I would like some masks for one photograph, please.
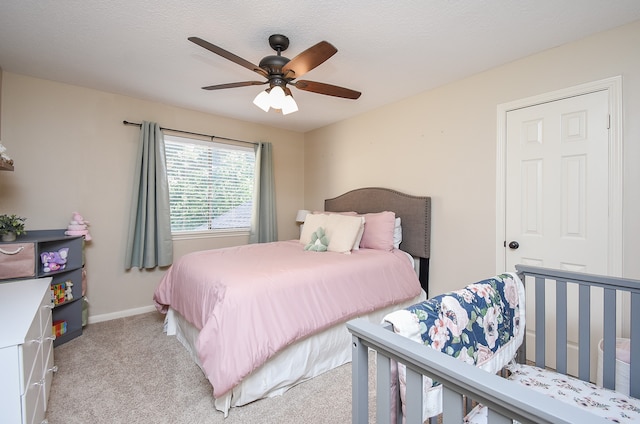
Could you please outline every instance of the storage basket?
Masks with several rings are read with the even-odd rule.
[[[33,243],[4,243],[0,245],[0,280],[20,278],[35,277],[35,249]]]

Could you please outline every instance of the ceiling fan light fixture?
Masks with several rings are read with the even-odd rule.
[[[255,98],[253,102],[258,107],[266,112],[268,112],[271,106],[271,101],[269,93],[269,89],[266,90],[262,91],[255,97]]]
[[[286,95],[283,101],[282,110],[283,115],[285,115],[298,111],[298,107],[297,104],[291,95]]]
[[[260,92],[255,98],[253,102],[254,104],[266,112],[268,112],[270,108],[281,110],[284,116],[285,115],[298,111],[298,105],[290,94],[286,94],[282,87],[276,85],[268,89]]]
[[[281,86],[276,85],[271,88],[269,95],[270,101],[271,102],[270,106],[275,109],[282,109],[285,97],[285,93]]]

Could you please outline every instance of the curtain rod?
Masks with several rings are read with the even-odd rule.
[[[161,130],[166,130],[179,133],[188,134],[206,137],[211,139],[212,142],[215,139],[219,139],[237,142],[251,144],[256,145],[260,144],[258,142],[254,142],[224,137],[193,132],[175,129],[160,127]],[[140,127],[143,125],[140,123],[130,122],[123,119],[123,125],[131,125]]]

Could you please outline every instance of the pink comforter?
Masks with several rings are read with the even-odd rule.
[[[177,260],[164,276],[154,295],[155,306],[163,313],[171,306],[201,331],[196,346],[202,365],[213,388],[215,398],[223,395],[280,350],[295,341],[357,316],[415,297],[420,293],[420,284],[408,258],[404,252],[361,249],[350,254],[305,251],[297,240],[247,245],[191,253]]]

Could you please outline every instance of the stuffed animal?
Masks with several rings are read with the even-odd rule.
[[[69,301],[74,299],[72,290],[73,282],[69,280],[66,283],[65,295],[66,301]]]
[[[62,270],[66,267],[68,252],[69,248],[62,248],[57,251],[53,252],[41,252],[41,259],[43,267],[43,272],[50,272]]]
[[[77,212],[73,212],[67,231],[65,231],[65,235],[75,236],[79,235],[84,236],[86,241],[91,241],[91,236],[88,229],[89,222],[84,220],[83,216]]]
[[[325,234],[324,228],[320,227],[311,235],[311,240],[304,248],[304,250],[310,251],[323,252],[327,251],[329,241]]]

